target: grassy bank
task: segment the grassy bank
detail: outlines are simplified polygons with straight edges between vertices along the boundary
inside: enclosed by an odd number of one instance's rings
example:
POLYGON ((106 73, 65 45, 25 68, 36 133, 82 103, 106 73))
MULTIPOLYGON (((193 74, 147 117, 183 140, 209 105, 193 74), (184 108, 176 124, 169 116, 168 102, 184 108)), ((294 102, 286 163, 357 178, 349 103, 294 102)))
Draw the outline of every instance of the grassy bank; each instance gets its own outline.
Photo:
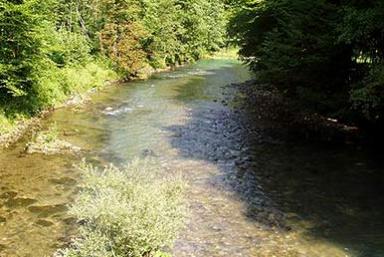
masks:
POLYGON ((152 161, 135 159, 125 169, 119 169, 111 166, 103 170, 99 170, 89 165, 82 165, 81 169, 84 175, 82 189, 76 200, 70 208, 70 213, 76 217, 80 225, 79 236, 69 247, 58 252, 56 257, 117 257, 170 256, 164 252, 171 247, 177 233, 182 226, 186 211, 183 198, 183 193, 185 185, 181 177, 162 168, 152 161))
POLYGON ((76 104, 75 99, 81 99, 92 90, 100 88, 105 85, 110 81, 115 81, 122 77, 112 69, 106 60, 98 59, 90 60, 84 64, 62 68, 52 66, 39 75, 39 84, 45 90, 40 90, 38 95, 36 95, 34 101, 14 101, 0 107, 0 146, 7 146, 23 135, 26 130, 37 123, 40 116, 48 110, 56 109, 70 103, 76 104), (34 105, 36 110, 31 111, 30 105, 34 105))

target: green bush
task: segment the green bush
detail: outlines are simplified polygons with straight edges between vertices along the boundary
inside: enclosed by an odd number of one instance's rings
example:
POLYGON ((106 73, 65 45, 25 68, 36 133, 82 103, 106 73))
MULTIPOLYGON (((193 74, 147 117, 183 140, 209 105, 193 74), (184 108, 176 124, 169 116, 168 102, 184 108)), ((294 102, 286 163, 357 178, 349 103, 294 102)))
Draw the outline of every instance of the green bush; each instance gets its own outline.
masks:
POLYGON ((353 104, 354 109, 362 113, 366 118, 372 122, 383 121, 384 119, 383 115, 384 111, 384 68, 381 63, 380 65, 373 65, 368 75, 360 82, 355 84, 351 91, 351 100, 353 104))
POLYGON ((62 87, 62 91, 68 96, 69 95, 82 93, 92 88, 102 87, 107 80, 111 80, 118 79, 117 73, 112 70, 105 61, 99 60, 97 61, 90 62, 84 65, 64 68, 60 70, 62 87))
POLYGON ((53 61, 60 67, 67 65, 71 65, 84 63, 89 62, 90 58, 90 52, 91 50, 90 45, 85 36, 79 33, 75 33, 67 30, 63 28, 56 30, 55 28, 51 28, 51 42, 49 42, 49 49, 47 50, 47 54, 50 58, 53 61))
POLYGON ((64 102, 70 96, 85 93, 87 90, 103 86, 107 80, 113 80, 118 78, 118 76, 109 66, 107 62, 100 59, 101 60, 92 60, 84 64, 69 66, 62 68, 55 67, 54 65, 47 66, 48 68, 41 72, 39 78, 36 78, 40 87, 37 97, 39 102, 43 108, 56 106, 64 102))
POLYGON ((183 197, 184 183, 180 176, 176 176, 161 168, 152 161, 135 159, 124 170, 111 166, 101 171, 90 165, 84 165, 80 168, 84 174, 84 181, 81 193, 70 209, 70 213, 78 218, 81 226, 79 239, 75 241, 72 247, 59 252, 57 256, 72 257, 132 257, 155 256, 167 256, 160 251, 172 245, 177 233, 182 226, 185 215, 185 209, 183 197))

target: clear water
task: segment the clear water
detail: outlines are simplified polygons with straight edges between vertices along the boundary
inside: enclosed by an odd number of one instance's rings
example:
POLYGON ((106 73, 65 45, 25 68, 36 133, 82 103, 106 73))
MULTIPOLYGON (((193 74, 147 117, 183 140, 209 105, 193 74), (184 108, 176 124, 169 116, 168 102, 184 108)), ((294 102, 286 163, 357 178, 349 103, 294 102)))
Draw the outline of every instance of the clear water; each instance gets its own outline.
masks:
POLYGON ((268 137, 257 126, 232 109, 225 99, 236 93, 221 88, 227 84, 245 81, 252 77, 246 68, 235 60, 205 60, 184 68, 156 75, 150 80, 133 82, 123 85, 109 87, 93 96, 92 102, 80 108, 67 108, 56 111, 44 122, 47 127, 54 123, 59 127, 61 138, 81 147, 84 151, 81 156, 61 155, 51 156, 23 154, 24 140, 8 150, 0 152, 0 256, 25 256, 36 257, 49 256, 75 233, 72 219, 66 213, 66 204, 70 203, 75 195, 80 176, 72 165, 84 157, 100 164, 112 162, 121 165, 136 156, 151 156, 183 173, 190 184, 187 200, 192 211, 186 228, 180 235, 172 251, 176 257, 191 256, 254 256, 373 257, 384 256, 384 182, 382 160, 380 154, 374 158, 362 150, 277 142, 259 139, 268 137))

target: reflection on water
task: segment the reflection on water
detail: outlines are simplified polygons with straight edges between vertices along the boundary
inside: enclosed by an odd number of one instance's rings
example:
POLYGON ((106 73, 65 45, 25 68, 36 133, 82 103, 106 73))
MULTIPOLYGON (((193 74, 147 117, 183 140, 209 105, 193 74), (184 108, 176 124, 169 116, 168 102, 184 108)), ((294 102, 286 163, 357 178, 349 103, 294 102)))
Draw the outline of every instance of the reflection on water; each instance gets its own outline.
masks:
MULTIPOLYGON (((236 94, 223 89, 224 85, 250 79, 250 74, 244 66, 234 60, 207 60, 175 71, 155 75, 151 80, 134 82, 119 86, 111 86, 93 96, 93 103, 79 109, 63 109, 56 112, 46 121, 46 127, 55 122, 61 132, 59 137, 83 148, 85 157, 101 164, 111 162, 121 166, 135 156, 151 156, 182 172, 191 184, 188 199, 191 209, 191 216, 187 228, 180 236, 173 251, 176 257, 191 256, 265 256, 364 257, 384 256, 384 235, 383 172, 380 163, 371 159, 362 151, 357 150, 298 144, 276 143, 247 119, 246 114, 232 109, 227 101, 228 95, 236 94)), ((49 256, 72 235, 73 220, 66 215, 66 204, 70 203, 76 192, 79 176, 73 166, 81 158, 66 155, 50 156, 23 154, 24 141, 11 149, 0 153, 0 256, 27 256, 36 257, 49 256)))

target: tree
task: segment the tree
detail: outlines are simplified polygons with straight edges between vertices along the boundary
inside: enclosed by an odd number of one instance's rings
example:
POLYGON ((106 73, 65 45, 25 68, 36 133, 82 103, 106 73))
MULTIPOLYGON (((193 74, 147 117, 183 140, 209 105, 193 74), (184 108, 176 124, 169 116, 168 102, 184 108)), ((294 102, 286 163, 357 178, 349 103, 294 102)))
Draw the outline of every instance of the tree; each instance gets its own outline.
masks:
POLYGON ((51 21, 49 14, 53 1, 44 1, 44 3, 36 0, 15 0, 13 1, 1 1, 0 6, 0 102, 3 106, 12 107, 19 105, 25 106, 27 112, 34 112, 35 99, 33 98, 37 95, 38 87, 36 80, 43 65, 44 53, 44 31, 51 21))
POLYGON ((384 23, 381 18, 384 14, 383 1, 366 1, 352 0, 340 1, 322 0, 318 1, 302 0, 262 0, 258 1, 248 0, 237 0, 229 2, 236 7, 237 11, 231 20, 230 29, 231 35, 241 48, 240 53, 244 59, 256 73, 259 81, 276 85, 282 92, 303 102, 309 107, 324 114, 335 116, 353 121, 361 121, 364 113, 365 121, 382 118, 383 106, 383 56, 384 23))

